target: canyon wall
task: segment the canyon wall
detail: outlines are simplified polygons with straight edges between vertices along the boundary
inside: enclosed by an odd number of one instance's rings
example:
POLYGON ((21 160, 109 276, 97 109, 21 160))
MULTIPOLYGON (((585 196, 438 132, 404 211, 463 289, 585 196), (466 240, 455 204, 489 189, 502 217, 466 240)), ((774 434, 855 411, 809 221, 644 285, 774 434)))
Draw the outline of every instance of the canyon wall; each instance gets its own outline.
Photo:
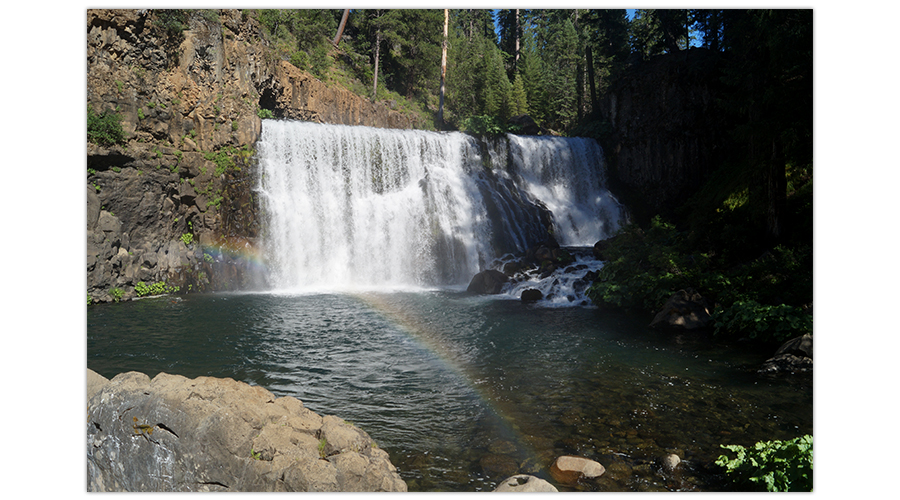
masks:
POLYGON ((86 11, 87 104, 90 114, 117 113, 127 141, 112 146, 87 143, 87 302, 108 302, 160 291, 214 291, 263 286, 258 274, 255 243, 259 233, 253 175, 254 145, 261 132, 261 116, 284 117, 326 123, 412 129, 414 120, 381 104, 370 102, 342 88, 329 85, 279 59, 263 39, 258 22, 235 9, 192 11, 174 28, 159 11, 95 9, 86 11))
POLYGON ((721 90, 719 79, 719 55, 705 49, 696 48, 660 56, 630 66, 611 87, 600 102, 601 117, 612 127, 612 134, 602 141, 607 157, 611 186, 639 220, 658 213, 667 215, 696 191, 723 158, 724 152, 717 146, 721 144, 726 124, 716 102, 721 90))

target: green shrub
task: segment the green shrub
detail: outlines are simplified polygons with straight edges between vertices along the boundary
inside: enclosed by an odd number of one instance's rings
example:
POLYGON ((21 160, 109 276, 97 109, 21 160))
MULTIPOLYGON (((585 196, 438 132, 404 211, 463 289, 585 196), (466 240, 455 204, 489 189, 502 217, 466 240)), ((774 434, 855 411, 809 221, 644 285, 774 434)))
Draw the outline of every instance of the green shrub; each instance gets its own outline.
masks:
POLYGON ((290 59, 290 63, 299 69, 305 70, 311 67, 311 63, 309 55, 305 51, 297 50, 291 54, 290 59))
POLYGON ((89 106, 87 110, 87 140, 93 143, 105 146, 120 144, 125 142, 125 134, 121 124, 121 117, 116 113, 105 112, 98 114, 89 106))
POLYGON ((715 335, 744 336, 765 341, 782 342, 803 334, 812 333, 812 316, 804 312, 801 308, 783 304, 775 306, 761 304, 752 300, 735 302, 731 306, 715 310, 712 315, 715 335))
POLYGON ((507 130, 504 122, 497 117, 493 116, 481 115, 483 116, 474 116, 464 119, 461 124, 463 130, 471 134, 478 135, 496 135, 505 133, 507 130))
POLYGON ((263 119, 270 119, 274 118, 274 114, 272 110, 261 108, 257 110, 257 112, 258 116, 263 119))
POLYGON ((191 245, 193 241, 193 235, 190 233, 185 233, 181 235, 181 241, 186 245, 191 245))
POLYGON ((123 297, 124 295, 124 290, 117 288, 113 287, 109 292, 115 302, 119 302, 123 297))
POLYGON ((142 281, 135 284, 135 294, 139 297, 167 294, 170 293, 175 293, 179 291, 179 287, 175 286, 170 286, 163 282, 158 282, 148 285, 142 281))
POLYGON ((768 491, 798 491, 811 492, 813 487, 813 439, 810 434, 787 441, 773 441, 759 442, 749 449, 739 445, 721 445, 721 447, 737 455, 732 459, 725 455, 719 456, 715 464, 725 468, 726 475, 733 483, 739 486, 768 491))

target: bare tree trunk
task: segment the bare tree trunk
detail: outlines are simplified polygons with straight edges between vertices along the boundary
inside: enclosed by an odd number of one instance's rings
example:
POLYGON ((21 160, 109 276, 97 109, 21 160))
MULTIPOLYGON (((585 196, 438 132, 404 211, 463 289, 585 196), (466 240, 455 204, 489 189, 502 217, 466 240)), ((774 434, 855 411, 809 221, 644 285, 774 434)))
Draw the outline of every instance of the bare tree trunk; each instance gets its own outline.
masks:
POLYGON ((349 15, 350 9, 344 9, 343 15, 336 35, 333 41, 333 45, 337 46, 341 39, 347 20, 349 15))
POLYGON ((514 76, 518 71, 518 64, 520 56, 520 17, 520 10, 515 8, 515 21, 514 25, 515 35, 515 49, 513 69, 514 76))
POLYGON ((380 54, 380 50, 381 34, 380 30, 376 32, 375 59, 374 71, 373 84, 373 94, 372 98, 373 102, 377 99, 377 91, 378 75, 380 54))
POLYGON ((438 119, 439 125, 443 130, 443 107, 445 91, 445 82, 448 42, 449 9, 444 9, 444 19, 442 49, 441 72, 440 94, 439 103, 439 110, 438 119))
POLYGON ((590 44, 585 47, 586 53, 586 60, 589 84, 591 102, 592 112, 598 110, 597 96, 596 92, 595 77, 592 54, 592 50, 590 44))

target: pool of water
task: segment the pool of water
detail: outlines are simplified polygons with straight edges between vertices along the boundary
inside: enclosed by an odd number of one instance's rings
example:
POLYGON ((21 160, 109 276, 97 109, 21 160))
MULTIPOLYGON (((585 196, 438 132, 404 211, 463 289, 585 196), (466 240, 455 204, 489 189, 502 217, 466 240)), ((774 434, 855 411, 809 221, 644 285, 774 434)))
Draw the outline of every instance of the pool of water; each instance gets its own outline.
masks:
POLYGON ((475 296, 452 290, 422 290, 401 292, 317 293, 298 294, 256 293, 169 296, 87 308, 87 366, 108 378, 131 369, 153 376, 162 371, 187 376, 228 377, 262 386, 279 396, 295 396, 316 413, 337 415, 365 429, 389 455, 412 491, 476 491, 493 489, 499 480, 520 471, 551 480, 547 469, 558 455, 576 454, 599 461, 608 469, 603 477, 578 489, 602 491, 722 490, 725 486, 709 465, 721 452, 719 444, 751 444, 759 440, 788 439, 812 432, 812 377, 768 378, 754 372, 772 352, 745 346, 723 346, 703 336, 655 332, 633 318, 592 308, 546 308, 517 301, 475 296), (675 475, 662 473, 655 460, 670 452, 685 460, 675 475))

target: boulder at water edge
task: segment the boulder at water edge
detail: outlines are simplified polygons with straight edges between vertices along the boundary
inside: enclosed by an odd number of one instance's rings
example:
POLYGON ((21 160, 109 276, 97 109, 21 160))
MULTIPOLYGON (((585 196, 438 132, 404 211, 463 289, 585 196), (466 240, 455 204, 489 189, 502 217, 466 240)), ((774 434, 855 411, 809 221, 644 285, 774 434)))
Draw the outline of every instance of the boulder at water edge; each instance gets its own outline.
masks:
POLYGON ((520 474, 508 478, 503 481, 495 488, 494 492, 558 492, 557 488, 545 480, 530 475, 520 474))
POLYGON ((493 270, 486 270, 475 274, 467 288, 467 292, 479 294, 497 294, 501 293, 503 286, 509 279, 506 275, 499 271, 493 270))
POLYGON ((688 330, 692 330, 706 327, 710 320, 709 305, 705 298, 693 289, 689 288, 678 291, 669 298, 660 312, 658 312, 649 326, 655 328, 674 328, 688 330))
POLYGON ((793 373, 798 373, 811 372, 813 368, 812 348, 813 342, 812 335, 806 333, 805 335, 789 340, 778 349, 773 357, 766 361, 758 371, 764 374, 793 373))
POLYGON ((597 462, 586 458, 574 456, 560 456, 553 464, 550 469, 551 476, 559 483, 567 485, 573 485, 582 479, 593 479, 599 477, 605 473, 605 468, 597 462))
POLYGON ((265 389, 226 378, 199 377, 195 379, 161 373, 152 379, 139 372, 123 373, 108 381, 88 369, 87 468, 87 491, 406 491, 407 487, 383 450, 379 449, 365 432, 333 416, 322 417, 304 407, 302 402, 292 397, 277 398, 265 389))
POLYGON ((537 289, 530 288, 523 291, 521 295, 521 300, 524 302, 535 302, 539 301, 543 299, 543 293, 537 289))

